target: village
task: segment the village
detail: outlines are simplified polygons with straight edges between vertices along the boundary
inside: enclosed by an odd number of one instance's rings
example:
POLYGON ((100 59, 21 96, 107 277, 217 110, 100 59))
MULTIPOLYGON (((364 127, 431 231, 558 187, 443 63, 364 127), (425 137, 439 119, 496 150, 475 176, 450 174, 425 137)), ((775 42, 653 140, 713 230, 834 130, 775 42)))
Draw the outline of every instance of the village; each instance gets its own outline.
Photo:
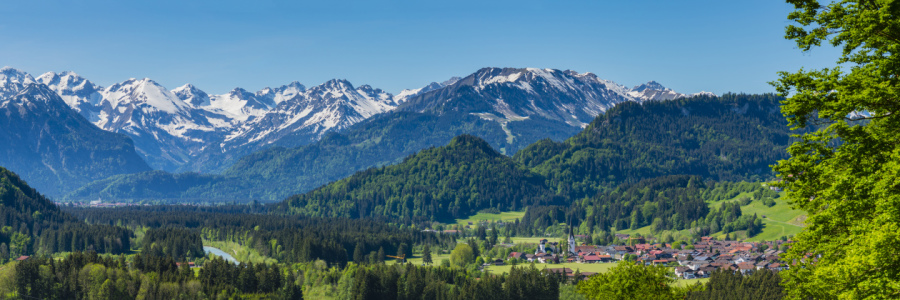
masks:
MULTIPOLYGON (((584 242, 588 236, 572 234, 570 230, 566 241, 553 242, 546 238, 535 239, 531 238, 519 239, 517 243, 497 244, 498 247, 518 248, 519 251, 510 252, 502 259, 496 257, 482 264, 481 269, 490 272, 505 272, 512 266, 530 263, 546 265, 537 266, 551 272, 565 274, 569 279, 580 280, 607 269, 620 261, 632 261, 649 265, 661 265, 673 268, 676 276, 680 279, 696 279, 707 278, 717 270, 727 270, 744 274, 749 274, 757 270, 766 269, 778 272, 788 267, 779 257, 788 246, 791 240, 780 240, 761 242, 750 242, 726 240, 719 240, 715 237, 705 236, 690 243, 679 241, 668 243, 658 243, 646 242, 645 237, 626 234, 615 234, 616 240, 628 242, 612 245, 589 245, 584 242), (516 245, 533 245, 534 251, 523 251, 516 245)), ((457 234, 456 230, 445 230, 444 233, 457 234)))
MULTIPOLYGON (((511 252, 506 261, 493 261, 484 265, 504 264, 513 261, 553 264, 569 263, 592 264, 614 263, 624 260, 634 261, 648 265, 661 265, 674 267, 675 275, 682 279, 708 278, 714 271, 721 269, 748 274, 761 269, 780 271, 787 267, 780 259, 781 249, 787 242, 782 241, 760 242, 720 241, 710 237, 703 237, 694 244, 676 248, 671 244, 655 243, 639 243, 631 245, 615 245, 603 246, 579 244, 575 245, 575 236, 569 236, 570 250, 563 254, 559 243, 542 239, 535 253, 511 252)), ((577 272, 569 268, 555 268, 547 267, 549 271, 564 273, 571 278, 579 275, 586 278, 596 272, 577 272)), ((620 235, 619 238, 628 239, 629 235, 620 235)))

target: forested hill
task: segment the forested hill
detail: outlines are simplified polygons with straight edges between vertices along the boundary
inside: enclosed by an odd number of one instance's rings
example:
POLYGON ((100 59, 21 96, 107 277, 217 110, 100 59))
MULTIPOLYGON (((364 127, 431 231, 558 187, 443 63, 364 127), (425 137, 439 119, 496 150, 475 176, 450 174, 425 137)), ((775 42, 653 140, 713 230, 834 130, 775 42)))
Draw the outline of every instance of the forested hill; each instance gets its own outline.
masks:
POLYGON ((483 140, 468 134, 454 138, 447 146, 427 149, 408 157, 398 165, 369 169, 309 192, 291 197, 281 204, 280 209, 286 212, 317 216, 389 218, 400 222, 445 221, 474 214, 483 209, 515 210, 538 204, 559 204, 561 199, 554 196, 546 186, 543 178, 518 165, 510 158, 499 153, 483 140))
POLYGON ((62 211, 53 203, 27 184, 16 174, 0 166, 0 262, 23 255, 31 255, 37 253, 50 253, 64 251, 73 251, 94 250, 98 252, 123 253, 130 250, 129 236, 131 232, 121 228, 109 226, 90 226, 82 223, 76 218, 62 211))
POLYGON ((557 193, 573 199, 594 195, 599 191, 625 183, 634 183, 644 179, 673 174, 699 175, 705 179, 737 181, 766 179, 771 176, 770 166, 778 160, 787 158, 786 147, 791 139, 789 129, 779 110, 780 97, 771 94, 761 95, 727 94, 721 97, 702 97, 643 103, 622 103, 598 117, 582 132, 563 142, 544 140, 531 145, 515 154, 515 160, 547 178, 548 184, 557 193))
POLYGON ((27 185, 27 183, 14 173, 0 166, 0 209, 0 226, 11 226, 13 231, 21 231, 30 232, 34 230, 34 226, 37 225, 52 223, 59 223, 69 221, 76 221, 76 219, 64 213, 53 203, 42 196, 39 192, 27 185))

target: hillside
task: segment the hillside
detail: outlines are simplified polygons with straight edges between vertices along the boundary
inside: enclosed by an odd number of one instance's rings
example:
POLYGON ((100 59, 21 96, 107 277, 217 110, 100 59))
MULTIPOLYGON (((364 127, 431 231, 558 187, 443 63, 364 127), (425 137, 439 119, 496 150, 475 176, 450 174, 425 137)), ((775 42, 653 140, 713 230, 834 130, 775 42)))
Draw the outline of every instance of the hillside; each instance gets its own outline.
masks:
POLYGON ((516 153, 515 160, 548 178, 548 183, 559 194, 574 198, 590 196, 623 183, 633 183, 644 179, 673 174, 697 175, 705 179, 722 181, 759 180, 773 177, 769 165, 787 157, 786 148, 790 141, 791 132, 779 111, 779 97, 772 95, 742 95, 728 94, 721 97, 701 97, 656 102, 620 104, 597 118, 582 132, 563 142, 544 140, 535 143, 516 153))
POLYGON ((315 216, 388 218, 402 222, 417 221, 447 221, 474 214, 483 209, 516 210, 532 205, 561 203, 561 199, 554 197, 544 184, 543 178, 519 166, 511 159, 497 152, 484 141, 474 136, 463 135, 455 138, 446 146, 427 149, 409 157, 399 164, 386 167, 369 169, 304 194, 293 196, 281 204, 279 208, 285 212, 315 216))
POLYGON ((130 240, 131 232, 122 228, 110 226, 93 226, 84 224, 74 217, 62 211, 53 203, 27 184, 16 174, 0 166, 0 229, 0 262, 23 255, 32 255, 36 253, 51 253, 65 251, 76 251, 93 250, 99 252, 122 253, 130 250, 130 240))

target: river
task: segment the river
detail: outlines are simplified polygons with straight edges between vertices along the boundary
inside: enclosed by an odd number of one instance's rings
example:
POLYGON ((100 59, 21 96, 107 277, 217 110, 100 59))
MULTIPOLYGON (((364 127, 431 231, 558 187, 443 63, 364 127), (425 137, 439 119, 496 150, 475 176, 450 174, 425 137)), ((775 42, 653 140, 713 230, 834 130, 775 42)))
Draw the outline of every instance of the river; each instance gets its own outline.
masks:
POLYGON ((204 251, 208 254, 211 253, 217 256, 219 256, 225 259, 225 260, 233 262, 234 264, 238 264, 239 263, 234 257, 227 253, 217 248, 208 246, 203 246, 204 251))

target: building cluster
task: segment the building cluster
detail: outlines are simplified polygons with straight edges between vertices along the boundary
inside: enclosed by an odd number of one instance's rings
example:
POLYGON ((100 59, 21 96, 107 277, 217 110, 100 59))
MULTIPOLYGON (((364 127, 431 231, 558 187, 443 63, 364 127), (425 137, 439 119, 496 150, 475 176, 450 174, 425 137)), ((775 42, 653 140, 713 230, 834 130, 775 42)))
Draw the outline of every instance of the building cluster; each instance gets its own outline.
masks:
POLYGON ((57 203, 57 205, 71 207, 76 207, 83 208, 87 207, 94 208, 110 208, 130 206, 139 206, 139 204, 122 202, 115 203, 109 202, 103 202, 99 200, 96 200, 88 202, 69 202, 57 203))
MULTIPOLYGON (((607 246, 585 245, 573 245, 574 237, 570 235, 570 247, 565 255, 559 253, 559 245, 542 240, 535 254, 516 252, 510 253, 508 258, 537 263, 609 263, 625 260, 632 260, 649 265, 663 265, 675 267, 676 276, 686 279, 709 277, 711 273, 719 269, 736 271, 745 274, 762 269, 780 271, 788 267, 780 259, 782 241, 757 242, 720 241, 710 237, 704 237, 690 246, 679 249, 674 248, 672 244, 664 244, 636 243, 632 245, 613 245, 607 246)), ((563 267, 560 272, 572 273, 563 267)))

